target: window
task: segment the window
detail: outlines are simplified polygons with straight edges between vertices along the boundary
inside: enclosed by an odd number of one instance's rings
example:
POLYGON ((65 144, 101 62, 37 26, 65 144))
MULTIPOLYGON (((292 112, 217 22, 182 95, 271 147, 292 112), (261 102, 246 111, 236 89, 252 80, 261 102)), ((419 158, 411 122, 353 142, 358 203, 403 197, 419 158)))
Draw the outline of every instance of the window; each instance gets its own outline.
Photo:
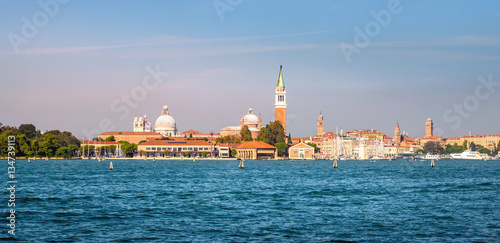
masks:
POLYGON ((194 148, 194 151, 197 152, 198 150, 198 148, 194 148))
POLYGON ((309 150, 306 150, 306 154, 309 154, 309 150))
POLYGON ((147 147, 146 150, 151 150, 151 148, 149 147, 147 147))
POLYGON ((156 150, 156 148, 154 147, 150 148, 153 150, 156 150))
POLYGON ((294 150, 294 154, 297 154, 297 150, 294 150))

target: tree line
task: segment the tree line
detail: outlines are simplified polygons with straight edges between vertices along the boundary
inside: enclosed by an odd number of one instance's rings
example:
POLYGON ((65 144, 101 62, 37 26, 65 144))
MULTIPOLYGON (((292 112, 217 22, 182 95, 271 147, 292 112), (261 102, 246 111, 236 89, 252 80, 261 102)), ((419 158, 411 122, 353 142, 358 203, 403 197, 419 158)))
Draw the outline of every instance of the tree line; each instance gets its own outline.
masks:
POLYGON ((40 157, 58 157, 67 158, 77 156, 80 145, 80 141, 70 132, 65 131, 53 130, 47 131, 43 133, 32 124, 23 124, 18 127, 12 126, 3 126, 0 122, 0 156, 4 157, 7 156, 8 142, 8 136, 15 136, 15 146, 16 157, 31 157, 35 156, 40 157))
POLYGON ((494 156, 498 154, 500 146, 500 142, 497 144, 493 144, 494 149, 493 150, 477 145, 473 141, 469 144, 467 140, 465 140, 462 145, 458 145, 456 142, 453 146, 449 144, 443 147, 438 143, 431 141, 425 143, 422 149, 416 151, 419 152, 434 154, 444 154, 461 153, 469 149, 472 151, 477 151, 480 153, 487 154, 491 156, 494 156))

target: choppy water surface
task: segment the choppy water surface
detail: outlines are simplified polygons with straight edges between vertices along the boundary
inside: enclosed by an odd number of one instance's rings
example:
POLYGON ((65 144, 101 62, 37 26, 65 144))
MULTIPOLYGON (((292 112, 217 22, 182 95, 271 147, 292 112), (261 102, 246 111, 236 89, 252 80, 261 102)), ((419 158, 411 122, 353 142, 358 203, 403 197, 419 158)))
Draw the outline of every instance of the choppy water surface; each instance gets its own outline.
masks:
MULTIPOLYGON (((436 168, 430 168, 430 162, 399 160, 390 162, 338 161, 338 169, 333 169, 331 161, 246 161, 244 170, 238 169, 238 161, 137 161, 113 160, 114 170, 109 172, 109 160, 104 162, 73 160, 28 162, 19 160, 16 165, 17 187, 17 239, 24 241, 231 241, 359 241, 363 242, 386 241, 394 242, 403 241, 439 242, 450 241, 485 241, 498 242, 500 238, 500 161, 464 161, 442 160, 436 163, 436 168)), ((3 203, 3 239, 8 237, 6 224, 8 192, 4 190, 3 203)), ((0 167, 4 176, 3 185, 7 185, 7 164, 4 159, 0 167)))

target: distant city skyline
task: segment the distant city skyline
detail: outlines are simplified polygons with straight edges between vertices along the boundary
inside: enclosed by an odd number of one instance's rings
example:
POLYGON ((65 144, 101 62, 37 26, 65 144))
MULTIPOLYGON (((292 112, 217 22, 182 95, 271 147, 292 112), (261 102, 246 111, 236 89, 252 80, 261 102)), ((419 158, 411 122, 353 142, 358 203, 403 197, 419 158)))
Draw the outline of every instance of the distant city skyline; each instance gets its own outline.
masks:
POLYGON ((256 114, 262 114, 263 126, 274 120, 274 92, 281 64, 287 91, 287 131, 294 137, 315 136, 319 112, 324 116, 324 131, 374 129, 393 137, 397 121, 402 132, 419 137, 425 136, 427 118, 433 118, 435 135, 453 137, 469 134, 499 134, 500 67, 500 2, 496 1, 367 1, 362 3, 346 1, 174 1, 74 1, 41 0, 37 1, 1 1, 0 17, 0 66, 2 94, 0 98, 0 123, 13 126, 30 123, 42 131, 56 129, 69 131, 79 138, 87 137, 90 131, 133 131, 134 115, 147 114, 153 125, 166 103, 180 133, 192 129, 204 132, 216 132, 229 125, 236 124, 251 106, 256 114))

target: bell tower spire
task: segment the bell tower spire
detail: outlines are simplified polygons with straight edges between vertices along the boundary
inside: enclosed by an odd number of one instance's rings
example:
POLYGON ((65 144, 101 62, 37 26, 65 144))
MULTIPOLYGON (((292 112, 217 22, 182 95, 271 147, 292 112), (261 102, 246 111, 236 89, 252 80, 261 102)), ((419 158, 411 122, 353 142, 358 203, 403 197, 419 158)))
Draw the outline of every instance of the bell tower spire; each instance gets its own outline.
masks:
POLYGON ((286 93, 285 86, 282 74, 282 67, 280 64, 280 70, 277 85, 275 91, 275 121, 280 121, 284 129, 286 135, 286 106, 287 108, 286 99, 286 93))

